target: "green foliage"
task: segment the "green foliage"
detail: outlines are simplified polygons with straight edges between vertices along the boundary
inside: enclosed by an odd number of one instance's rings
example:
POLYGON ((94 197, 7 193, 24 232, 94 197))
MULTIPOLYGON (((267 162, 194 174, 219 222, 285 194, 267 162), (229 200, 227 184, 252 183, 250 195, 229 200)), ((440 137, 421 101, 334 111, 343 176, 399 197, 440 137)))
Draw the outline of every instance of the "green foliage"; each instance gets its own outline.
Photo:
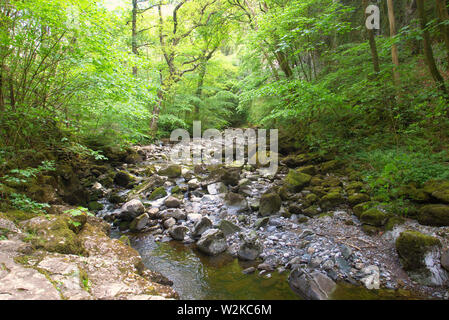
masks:
POLYGON ((44 203, 39 203, 34 201, 23 194, 12 193, 10 196, 10 201, 12 205, 12 207, 19 210, 32 212, 34 213, 38 213, 43 212, 44 209, 50 207, 48 204, 44 203))
POLYGON ((369 164, 369 168, 365 169, 364 175, 366 180, 379 200, 388 201, 395 197, 401 186, 411 183, 415 183, 419 185, 431 179, 449 179, 449 165, 447 152, 432 153, 423 151, 415 152, 408 150, 395 150, 374 150, 370 152, 362 152, 355 155, 357 159, 363 163, 369 164))

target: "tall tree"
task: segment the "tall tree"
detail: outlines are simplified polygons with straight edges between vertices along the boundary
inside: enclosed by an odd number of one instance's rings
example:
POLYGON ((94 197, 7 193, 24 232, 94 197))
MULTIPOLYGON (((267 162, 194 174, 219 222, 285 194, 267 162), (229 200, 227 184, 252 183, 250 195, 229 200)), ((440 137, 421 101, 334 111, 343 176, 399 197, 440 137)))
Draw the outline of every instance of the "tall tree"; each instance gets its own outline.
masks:
POLYGON ((436 3, 437 9, 440 25, 440 29, 445 45, 447 53, 447 68, 449 68, 449 16, 447 6, 445 0, 436 0, 436 3))
MULTIPOLYGON (((367 29, 368 38, 370 46, 373 64, 374 70, 377 73, 381 72, 380 71, 379 59, 378 54, 375 38, 374 30, 372 29, 367 29)), ((363 6, 365 14, 365 17, 368 17, 368 14, 366 12, 366 10, 369 4, 368 0, 363 0, 363 6)))
MULTIPOLYGON (((393 38, 396 36, 396 22, 394 10, 394 5, 393 0, 387 0, 388 12, 389 21, 390 33, 390 37, 393 38)), ((395 84, 398 84, 400 76, 399 75, 398 69, 399 65, 399 57, 397 44, 393 41, 391 52, 392 50, 392 61, 395 66, 393 69, 393 76, 395 84)))
POLYGON ((165 2, 161 0, 157 5, 157 30, 159 44, 163 59, 164 65, 159 71, 160 75, 160 87, 157 94, 158 101, 153 110, 150 130, 153 135, 157 132, 159 116, 168 93, 186 74, 197 70, 199 66, 203 63, 205 58, 210 59, 216 50, 216 46, 201 48, 191 48, 191 44, 196 40, 196 32, 202 28, 207 28, 226 21, 226 9, 219 0, 182 0, 172 9, 168 6, 169 2, 165 2), (172 10, 170 14, 165 14, 162 7, 172 10))
POLYGON ((423 33, 423 42, 424 52, 427 64, 430 72, 439 89, 443 92, 444 95, 447 95, 447 91, 445 85, 444 80, 439 71, 436 64, 433 53, 429 32, 427 28, 427 19, 425 9, 425 4, 424 0, 417 0, 417 5, 418 13, 420 24, 421 29, 423 33))

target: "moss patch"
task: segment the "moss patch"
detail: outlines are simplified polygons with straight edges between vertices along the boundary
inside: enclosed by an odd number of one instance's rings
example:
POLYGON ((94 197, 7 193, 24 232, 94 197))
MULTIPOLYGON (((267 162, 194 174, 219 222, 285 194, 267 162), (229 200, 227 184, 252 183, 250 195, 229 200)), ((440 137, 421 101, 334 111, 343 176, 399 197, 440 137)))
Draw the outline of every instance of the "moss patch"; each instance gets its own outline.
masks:
POLYGON ((400 257, 402 263, 405 270, 410 271, 414 271, 419 270, 425 267, 424 260, 425 253, 432 247, 441 245, 440 241, 436 238, 421 233, 416 231, 405 231, 400 234, 396 241, 396 248, 400 257))
POLYGON ((419 223, 426 225, 433 226, 449 226, 449 205, 435 204, 433 205, 427 205, 422 207, 419 211, 418 215, 418 219, 419 223))
POLYGON ((152 192, 148 199, 151 201, 157 200, 165 197, 166 195, 167 197, 167 193, 164 187, 158 187, 152 192))
POLYGON ((284 184, 290 192, 299 192, 303 190, 310 182, 312 178, 310 175, 294 170, 290 170, 284 181, 284 184))
POLYGON ((372 208, 362 213, 360 217, 361 222, 368 225, 378 227, 384 226, 388 219, 388 215, 385 213, 381 211, 376 208, 372 208))
POLYGON ((9 210, 11 211, 0 212, 0 217, 11 221, 17 224, 23 221, 25 221, 33 218, 37 216, 37 214, 28 212, 24 212, 19 210, 9 210))

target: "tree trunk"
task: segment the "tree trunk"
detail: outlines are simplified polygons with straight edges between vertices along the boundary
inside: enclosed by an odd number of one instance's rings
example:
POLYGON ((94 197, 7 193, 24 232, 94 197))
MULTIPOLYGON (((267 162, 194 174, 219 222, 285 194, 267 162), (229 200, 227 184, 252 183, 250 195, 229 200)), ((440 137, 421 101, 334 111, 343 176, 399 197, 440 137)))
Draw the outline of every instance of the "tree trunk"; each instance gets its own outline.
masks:
POLYGON ((154 108, 152 113, 152 117, 150 127, 150 131, 153 138, 154 138, 158 130, 158 123, 160 111, 161 111, 164 98, 164 94, 161 88, 157 91, 158 101, 154 108))
MULTIPOLYGON (((198 99, 201 99, 202 97, 203 90, 204 80, 206 73, 207 65, 206 67, 207 61, 202 61, 200 66, 199 67, 199 78, 196 93, 195 93, 198 99)), ((195 121, 200 119, 200 107, 199 103, 195 103, 194 117, 195 121)))
MULTIPOLYGON (((449 16, 445 0, 436 0, 437 10, 440 24, 448 21, 449 20, 449 16)), ((445 45, 447 53, 447 68, 449 68, 449 25, 440 25, 440 29, 445 45)))
MULTIPOLYGON (((133 5, 132 12, 132 53, 137 56, 139 53, 138 54, 137 39, 137 19, 138 1, 136 0, 132 0, 132 7, 133 5)), ((136 66, 133 66, 133 74, 136 78, 138 74, 138 70, 136 66)))
MULTIPOLYGON (((390 31, 390 37, 393 38, 396 36, 396 25, 393 0, 387 0, 388 12, 390 31)), ((396 43, 392 44, 392 61, 395 66, 393 69, 393 77, 395 84, 398 84, 400 79, 398 69, 399 65, 398 50, 396 43)))
POLYGON ((427 63, 431 74, 439 89, 446 95, 447 93, 443 77, 441 75, 436 65, 431 45, 430 36, 428 30, 426 29, 427 25, 427 21, 425 13, 425 7, 424 0, 417 0, 417 6, 419 19, 421 28, 423 32, 423 41, 424 51, 427 63))
POLYGON ((3 115, 3 112, 5 112, 5 106, 3 92, 3 69, 1 65, 0 68, 0 111, 3 115))
MULTIPOLYGON (((370 29, 367 29, 369 43, 372 57, 373 65, 375 73, 379 73, 380 71, 380 67, 378 53, 375 39, 374 30, 370 29)), ((366 9, 369 5, 368 0, 363 0, 363 4, 365 15, 367 18, 366 9)))

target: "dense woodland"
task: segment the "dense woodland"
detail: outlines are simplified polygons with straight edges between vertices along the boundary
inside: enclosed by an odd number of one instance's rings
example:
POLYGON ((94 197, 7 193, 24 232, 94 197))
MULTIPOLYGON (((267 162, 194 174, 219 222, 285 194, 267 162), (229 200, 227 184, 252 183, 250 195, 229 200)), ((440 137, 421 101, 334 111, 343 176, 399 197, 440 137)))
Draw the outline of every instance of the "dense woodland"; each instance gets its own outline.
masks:
POLYGON ((7 204, 21 208, 45 206, 10 188, 22 183, 39 172, 53 170, 63 160, 104 160, 109 149, 138 144, 145 145, 167 136, 176 128, 190 129, 194 120, 202 120, 203 129, 241 127, 276 128, 280 130, 280 150, 283 155, 296 152, 316 152, 330 154, 346 161, 359 171, 380 200, 391 201, 399 187, 409 183, 419 184, 433 178, 448 178, 449 115, 448 111, 449 27, 448 1, 440 0, 384 0, 380 1, 354 0, 127 0, 122 7, 111 10, 100 0, 0 0, 0 193, 7 204), (367 30, 365 8, 376 3, 380 9, 380 30, 367 30))

